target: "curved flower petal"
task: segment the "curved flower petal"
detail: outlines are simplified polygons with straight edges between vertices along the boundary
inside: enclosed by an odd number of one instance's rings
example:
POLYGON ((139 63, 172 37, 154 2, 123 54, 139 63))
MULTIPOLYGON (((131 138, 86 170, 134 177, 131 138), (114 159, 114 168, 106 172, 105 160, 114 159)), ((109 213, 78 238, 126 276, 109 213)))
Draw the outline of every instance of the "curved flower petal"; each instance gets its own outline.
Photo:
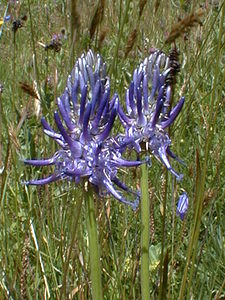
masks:
POLYGON ((36 166, 46 166, 55 164, 55 163, 57 159, 57 157, 55 156, 49 159, 37 160, 26 160, 26 159, 22 161, 26 164, 36 166))
POLYGON ((58 175, 54 174, 52 175, 51 175, 48 177, 42 179, 36 180, 32 180, 24 182, 24 184, 29 185, 43 185, 51 183, 56 181, 60 179, 61 179, 61 175, 60 174, 58 175))
POLYGON ((55 121, 58 128, 64 139, 69 146, 72 152, 74 157, 80 157, 82 153, 82 151, 80 143, 78 141, 72 140, 72 139, 66 131, 61 121, 58 113, 56 111, 54 114, 55 121))
POLYGON ((57 100, 57 104, 61 115, 63 119, 64 120, 67 127, 70 131, 73 131, 75 127, 76 126, 72 123, 70 118, 63 104, 62 100, 58 97, 57 100))
POLYGON ((176 177, 178 181, 182 180, 183 176, 183 174, 179 174, 175 172, 175 171, 171 166, 169 161, 166 155, 166 149, 165 151, 164 147, 160 147, 162 148, 159 148, 158 153, 159 157, 169 171, 176 177))
POLYGON ((107 179, 103 179, 103 183, 108 191, 119 201, 132 207, 133 210, 137 210, 136 209, 139 203, 139 198, 141 197, 137 196, 134 202, 129 201, 124 198, 113 186, 112 182, 108 181, 107 179))
POLYGON ((171 125, 174 121, 180 112, 183 106, 185 98, 183 96, 171 112, 169 116, 168 120, 165 121, 160 124, 163 129, 164 129, 171 125))

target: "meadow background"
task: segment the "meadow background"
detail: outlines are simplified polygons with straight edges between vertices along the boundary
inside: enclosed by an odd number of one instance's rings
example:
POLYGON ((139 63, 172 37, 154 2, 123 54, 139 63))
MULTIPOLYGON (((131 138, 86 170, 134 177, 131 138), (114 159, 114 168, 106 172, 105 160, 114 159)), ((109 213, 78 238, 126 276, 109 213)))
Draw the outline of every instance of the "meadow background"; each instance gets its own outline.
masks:
MULTIPOLYGON (((130 81, 132 73, 141 61, 150 54, 151 48, 158 48, 168 54, 175 43, 166 42, 173 26, 178 24, 176 45, 180 53, 181 70, 177 78, 174 99, 176 103, 181 95, 185 96, 185 104, 170 133, 173 151, 185 161, 186 167, 172 161, 174 168, 185 175, 179 184, 154 157, 149 171, 150 219, 150 243, 149 248, 150 266, 150 299, 225 299, 225 206, 225 157, 224 136, 225 132, 224 85, 225 80, 224 13, 224 1, 204 1, 166 0, 142 1, 119 0, 111 1, 21 0, 21 1, 0 1, 0 18, 3 18, 6 9, 11 18, 0 27, 0 219, 0 299, 91 299, 89 272, 89 254, 84 204, 78 217, 76 208, 77 199, 83 196, 82 188, 71 183, 62 181, 41 187, 27 187, 21 184, 24 180, 44 177, 51 171, 47 168, 37 168, 25 167, 21 160, 25 158, 51 157, 57 147, 54 142, 43 134, 40 119, 43 114, 50 124, 54 124, 53 113, 56 107, 56 97, 61 95, 65 87, 67 77, 78 57, 89 49, 99 53, 107 63, 112 83, 112 92, 118 91, 121 100, 130 81), (183 188, 189 195, 189 210, 183 222, 176 215, 176 202, 183 188), (179 22, 193 13, 197 19, 182 30, 179 22), (41 99, 39 100, 25 91, 34 86, 41 99), (21 19, 22 27, 15 30, 13 21, 21 19), (52 46, 52 39, 57 33, 58 47, 52 46), (185 296, 179 297, 181 289, 185 285, 185 296), (78 229, 75 239, 73 238, 74 226, 78 229)), ((140 208, 135 211, 110 198, 100 199, 96 196, 95 203, 98 226, 104 299, 141 299, 140 278, 140 208)), ((139 186, 139 171, 130 171, 125 175, 133 185, 139 186)))

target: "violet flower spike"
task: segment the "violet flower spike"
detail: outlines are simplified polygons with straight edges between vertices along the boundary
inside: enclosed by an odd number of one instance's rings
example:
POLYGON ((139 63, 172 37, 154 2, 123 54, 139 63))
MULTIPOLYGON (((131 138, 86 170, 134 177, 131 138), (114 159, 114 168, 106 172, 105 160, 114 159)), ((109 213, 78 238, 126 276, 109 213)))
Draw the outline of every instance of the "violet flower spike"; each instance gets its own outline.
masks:
MULTIPOLYGON (((78 59, 72 72, 68 77, 67 81, 67 85, 63 94, 57 100, 58 111, 54 111, 54 118, 58 133, 53 129, 43 117, 42 123, 45 134, 52 138, 59 144, 60 148, 52 157, 45 159, 24 160, 25 164, 33 166, 54 166, 54 173, 45 178, 24 182, 28 185, 41 185, 64 179, 78 184, 83 177, 95 186, 101 196, 111 194, 119 201, 136 209, 140 198, 140 193, 129 188, 119 180, 119 172, 122 167, 137 167, 143 162, 139 161, 130 161, 123 159, 122 154, 115 137, 112 136, 113 125, 120 109, 119 98, 116 93, 110 99, 110 84, 109 79, 106 75, 106 66, 99 55, 95 56, 90 50, 86 55, 84 54, 78 59)), ((139 72, 136 83, 140 84, 143 75, 139 72)), ((135 93, 132 86, 130 97, 132 107, 133 103, 131 97, 135 93)))
POLYGON ((166 130, 175 120, 181 111, 184 104, 184 97, 181 98, 174 108, 170 109, 171 87, 167 80, 166 80, 170 73, 171 69, 169 62, 169 58, 163 53, 159 51, 155 51, 134 71, 132 80, 130 85, 126 92, 125 100, 127 114, 120 105, 118 112, 121 122, 125 130, 125 133, 118 136, 118 140, 121 148, 121 152, 124 152, 126 147, 133 148, 140 153, 142 144, 146 143, 149 150, 156 158, 162 162, 165 166, 178 180, 182 179, 182 174, 178 174, 172 167, 168 158, 168 156, 180 162, 182 161, 170 150, 171 145, 171 141, 167 131, 166 130))

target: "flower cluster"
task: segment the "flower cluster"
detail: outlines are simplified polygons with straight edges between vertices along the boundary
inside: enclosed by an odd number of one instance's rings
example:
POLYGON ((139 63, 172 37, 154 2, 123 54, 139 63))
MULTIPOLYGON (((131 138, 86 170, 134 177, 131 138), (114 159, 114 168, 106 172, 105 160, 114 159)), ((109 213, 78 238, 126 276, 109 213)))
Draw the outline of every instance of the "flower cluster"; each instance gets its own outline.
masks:
POLYGON ((99 55, 95 56, 90 50, 85 57, 83 54, 77 61, 73 70, 67 81, 67 85, 63 94, 57 99, 58 111, 55 111, 54 117, 58 132, 51 127, 43 117, 42 124, 44 129, 44 133, 52 138, 59 144, 60 148, 51 158, 43 160, 24 160, 24 163, 35 166, 43 166, 54 165, 55 169, 53 174, 46 178, 38 180, 30 180, 25 184, 34 185, 40 185, 47 184, 60 179, 72 179, 76 184, 80 182, 81 178, 87 178, 98 190, 101 196, 110 192, 115 198, 124 203, 131 205, 134 209, 138 206, 139 193, 133 191, 120 181, 117 175, 117 171, 122 167, 137 166, 142 163, 139 161, 128 161, 123 159, 119 148, 113 136, 110 134, 118 111, 119 103, 118 95, 114 94, 110 100, 110 83, 109 79, 106 75, 106 66, 99 55), (127 200, 114 186, 134 196, 134 201, 127 200))
POLYGON ((119 116, 125 129, 125 134, 120 136, 121 147, 125 148, 130 145, 140 152, 143 142, 153 155, 163 163, 166 167, 178 180, 182 179, 182 175, 176 173, 174 169, 171 166, 167 156, 174 158, 181 162, 170 149, 171 141, 166 130, 174 121, 181 110, 184 103, 184 98, 182 97, 174 108, 170 110, 171 92, 171 86, 166 84, 166 79, 172 69, 169 66, 169 58, 163 53, 159 51, 155 51, 133 72, 133 79, 129 87, 126 92, 126 108, 127 114, 125 114, 121 106, 119 106, 119 116))
POLYGON ((179 160, 170 149, 171 142, 166 129, 175 119, 181 110, 185 98, 181 98, 177 105, 170 111, 171 87, 165 84, 166 78, 170 72, 169 62, 165 54, 157 51, 149 56, 134 72, 132 81, 126 93, 126 113, 124 112, 117 93, 111 96, 110 92, 110 81, 106 73, 106 65, 99 55, 94 55, 91 50, 84 54, 78 59, 72 72, 68 77, 66 87, 61 97, 57 99, 58 110, 54 114, 54 119, 57 128, 57 132, 42 118, 44 133, 55 140, 59 144, 60 148, 51 158, 39 160, 23 160, 27 165, 42 166, 54 165, 54 172, 49 177, 37 180, 31 180, 25 183, 33 186, 47 184, 60 179, 69 179, 78 183, 84 178, 96 187, 100 195, 112 194, 118 200, 136 209, 139 202, 140 193, 131 189, 120 181, 118 171, 124 167, 137 167, 143 162, 138 160, 130 161, 123 158, 123 154, 128 147, 140 152, 141 146, 144 142, 153 155, 163 162, 167 169, 179 179, 183 177, 174 171, 169 162, 167 155, 179 160), (117 114, 124 128, 124 133, 113 135, 112 130, 117 114))

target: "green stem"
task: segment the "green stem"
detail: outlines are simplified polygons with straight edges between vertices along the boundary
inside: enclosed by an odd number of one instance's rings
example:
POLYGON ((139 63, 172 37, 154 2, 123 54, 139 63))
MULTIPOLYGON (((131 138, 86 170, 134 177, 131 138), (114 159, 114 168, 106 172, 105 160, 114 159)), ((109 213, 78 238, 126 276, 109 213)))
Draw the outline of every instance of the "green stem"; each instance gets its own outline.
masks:
POLYGON ((166 237, 166 208, 167 198, 168 180, 168 172, 169 171, 165 170, 165 180, 163 184, 163 213, 162 218, 161 237, 161 249, 160 268, 160 273, 159 271, 160 277, 160 289, 159 298, 160 300, 163 299, 165 292, 165 288, 163 284, 163 277, 165 273, 164 270, 164 253, 166 237))
POLYGON ((148 168, 147 164, 143 164, 141 167, 141 222, 141 294, 142 300, 148 300, 150 296, 149 281, 149 251, 150 231, 149 225, 150 223, 150 205, 148 189, 148 168))
POLYGON ((37 61, 36 47, 35 46, 34 33, 32 17, 31 11, 30 0, 28 0, 28 7, 30 22, 31 38, 32 44, 34 60, 34 67, 36 79, 38 91, 41 98, 42 98, 40 82, 39 77, 39 73, 37 61))
POLYGON ((76 208, 75 206, 74 213, 74 221, 72 226, 72 230, 71 241, 68 253, 64 266, 63 274, 62 287, 60 295, 60 299, 66 299, 67 297, 67 293, 66 289, 67 283, 67 276, 69 265, 70 260, 73 247, 77 232, 79 218, 82 206, 82 197, 76 197, 77 199, 76 208))
MULTIPOLYGON (((120 43, 123 33, 123 29, 127 19, 129 8, 131 0, 127 0, 126 3, 125 11, 124 13, 122 22, 120 21, 119 31, 118 33, 118 37, 116 45, 114 54, 112 63, 110 68, 109 73, 111 76, 114 72, 116 75, 116 70, 118 54, 120 43)), ((122 11, 121 9, 120 7, 120 11, 122 11)), ((122 3, 121 4, 122 6, 122 3)))
POLYGON ((90 263, 90 273, 92 288, 92 296, 93 300, 102 300, 103 298, 101 277, 100 258, 100 251, 98 241, 98 235, 96 218, 95 211, 93 195, 93 190, 89 187, 88 192, 85 192, 85 202, 87 217, 86 215, 87 221, 88 239, 89 243, 90 263))

